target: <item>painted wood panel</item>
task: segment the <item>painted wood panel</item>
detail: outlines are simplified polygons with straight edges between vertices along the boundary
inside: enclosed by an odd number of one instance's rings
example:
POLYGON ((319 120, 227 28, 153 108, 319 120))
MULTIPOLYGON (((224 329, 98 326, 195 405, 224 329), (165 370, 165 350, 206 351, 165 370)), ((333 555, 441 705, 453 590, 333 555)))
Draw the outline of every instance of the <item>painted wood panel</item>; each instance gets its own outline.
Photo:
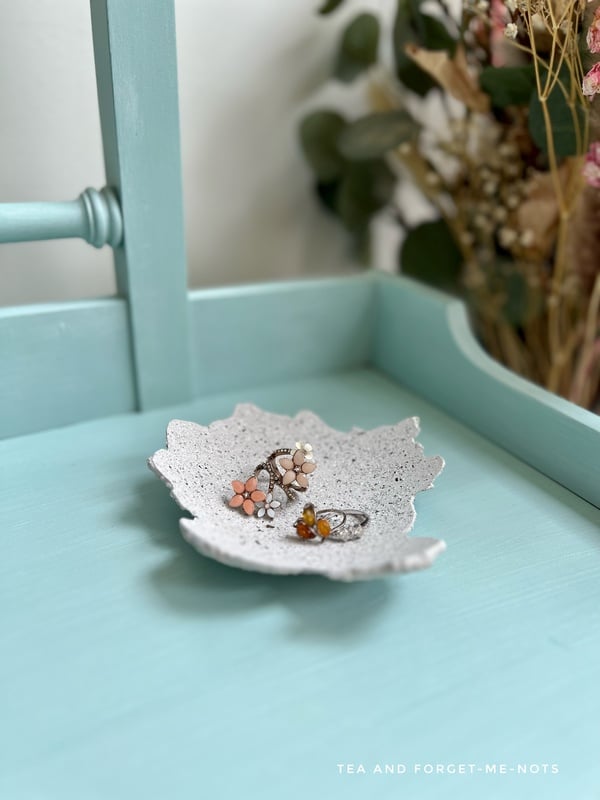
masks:
POLYGON ((600 507, 600 417, 546 391, 519 377, 489 357, 473 337, 463 303, 407 279, 378 275, 378 308, 373 361, 376 366, 491 440, 596 505, 600 507))
POLYGON ((108 244, 114 247, 122 243, 123 227, 120 207, 114 192, 106 187, 99 191, 89 187, 74 201, 62 202, 0 203, 0 243, 70 238, 81 238, 98 248, 108 244))
POLYGON ((124 221, 124 245, 114 251, 119 291, 129 302, 138 404, 141 410, 188 399, 193 395, 190 369, 186 270, 182 202, 174 12, 172 2, 165 0, 149 4, 144 0, 91 0, 92 21, 99 102, 107 183, 118 194, 124 221))
POLYGON ((132 410, 136 407, 126 305, 125 300, 111 299, 49 305, 0 309, 0 353, 2 368, 0 396, 0 439, 132 410))
POLYGON ((600 512, 425 401, 370 369, 233 391, 169 409, 116 417, 0 443, 0 463, 8 466, 0 483, 0 603, 4 641, 0 672, 2 714, 0 796, 17 800, 34 797, 97 800, 232 798, 335 798, 505 800, 592 798, 600 782, 598 665, 600 658, 600 512), (163 444, 166 422, 173 416, 207 422, 227 416, 238 401, 249 401, 276 412, 292 413, 307 405, 338 429, 391 424, 407 416, 419 415, 425 452, 443 454, 447 464, 434 489, 418 497, 415 534, 445 538, 448 548, 429 571, 360 584, 339 585, 317 577, 290 578, 246 573, 205 560, 183 542, 177 527, 181 511, 146 465, 146 457, 163 444), (413 764, 558 764, 559 774, 413 774, 413 764), (337 774, 340 761, 372 769, 376 763, 408 764, 408 775, 337 774))
MULTIPOLYGON (((297 281, 204 290, 190 293, 191 310, 192 356, 195 373, 195 393, 199 395, 262 384, 338 371, 365 364, 370 358, 375 308, 375 288, 370 274, 351 278, 297 281)), ((305 397, 305 404, 310 406, 310 397, 305 397)))

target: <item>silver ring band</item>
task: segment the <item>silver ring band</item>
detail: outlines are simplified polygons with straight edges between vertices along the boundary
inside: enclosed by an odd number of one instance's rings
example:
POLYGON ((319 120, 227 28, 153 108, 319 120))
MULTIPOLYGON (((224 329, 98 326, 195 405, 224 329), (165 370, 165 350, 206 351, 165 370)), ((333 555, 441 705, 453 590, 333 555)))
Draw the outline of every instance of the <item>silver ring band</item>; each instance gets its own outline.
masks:
POLYGON ((369 515, 365 512, 354 509, 339 509, 331 508, 329 509, 321 509, 316 512, 317 517, 322 517, 329 514, 334 515, 338 515, 342 517, 341 521, 332 526, 329 536, 326 538, 332 538, 341 541, 347 541, 358 538, 362 535, 364 526, 369 522, 369 515), (352 524, 347 524, 350 517, 353 518, 352 524))

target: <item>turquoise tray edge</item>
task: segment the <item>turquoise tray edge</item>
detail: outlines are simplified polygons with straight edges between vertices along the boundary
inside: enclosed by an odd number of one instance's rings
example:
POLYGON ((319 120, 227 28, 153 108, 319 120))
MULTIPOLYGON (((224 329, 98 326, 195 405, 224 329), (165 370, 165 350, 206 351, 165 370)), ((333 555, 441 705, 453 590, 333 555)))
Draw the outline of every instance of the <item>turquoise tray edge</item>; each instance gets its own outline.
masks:
POLYGON ((596 506, 600 507, 600 417, 518 376, 491 358, 483 349, 473 334, 464 304, 406 278, 377 274, 378 293, 373 362, 376 367, 422 396, 468 426, 596 506))
MULTIPOLYGON (((356 276, 276 282, 190 291, 188 298, 194 395, 201 398, 229 390, 327 374, 371 365, 596 506, 600 506, 600 417, 516 376, 485 353, 473 335, 463 303, 402 276, 371 271, 356 276), (277 349, 276 343, 291 340, 293 346, 277 349), (261 358, 259 353, 270 347, 273 357, 261 358)), ((135 408, 124 300, 115 298, 100 301, 46 305, 0 310, 0 332, 9 367, 5 376, 8 390, 0 402, 2 434, 19 435, 130 411, 135 408), (28 333, 25 344, 18 334, 26 326, 28 333)))

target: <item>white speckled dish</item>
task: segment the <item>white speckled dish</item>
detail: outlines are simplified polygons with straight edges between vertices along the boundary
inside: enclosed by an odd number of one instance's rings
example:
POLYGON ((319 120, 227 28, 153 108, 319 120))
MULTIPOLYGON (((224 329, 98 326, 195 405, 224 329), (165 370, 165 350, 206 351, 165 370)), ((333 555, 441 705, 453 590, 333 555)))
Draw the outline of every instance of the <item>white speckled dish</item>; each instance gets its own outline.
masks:
POLYGON ((333 430, 312 412, 302 411, 293 418, 264 411, 250 404, 239 405, 231 417, 206 426, 179 420, 170 421, 167 431, 167 448, 157 451, 148 461, 150 468, 166 483, 177 503, 194 517, 180 519, 182 534, 200 553, 232 566, 268 573, 291 574, 311 573, 345 581, 371 578, 394 572, 406 572, 428 567, 445 548, 445 542, 432 538, 408 536, 416 517, 413 501, 416 493, 433 487, 433 479, 443 470, 444 462, 440 456, 425 457, 421 445, 414 441, 419 431, 419 419, 413 416, 394 425, 364 431, 356 428, 347 433, 333 430), (282 503, 274 519, 251 517, 229 506, 232 479, 245 480, 259 463, 278 447, 294 447, 296 440, 312 443, 317 469, 310 477, 310 489, 293 502, 277 494, 282 503), (341 508, 362 509, 371 516, 361 538, 351 541, 301 540, 292 526, 308 500, 318 508, 341 508))

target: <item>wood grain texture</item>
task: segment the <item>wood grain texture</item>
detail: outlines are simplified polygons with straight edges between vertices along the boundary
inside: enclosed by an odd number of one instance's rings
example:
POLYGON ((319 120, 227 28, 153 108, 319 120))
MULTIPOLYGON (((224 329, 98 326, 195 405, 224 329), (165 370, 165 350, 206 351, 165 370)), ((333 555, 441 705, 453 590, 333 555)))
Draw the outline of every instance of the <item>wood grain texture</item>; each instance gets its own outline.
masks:
POLYGON ((119 292, 129 303, 138 405, 141 410, 190 399, 192 395, 191 363, 189 353, 187 286, 182 201, 175 35, 173 3, 168 0, 149 3, 144 0, 91 0, 92 21, 99 102, 107 182, 118 194, 124 221, 124 245, 114 251, 119 292))
POLYGON ((375 338, 373 364, 493 441, 594 504, 600 507, 600 417, 557 396, 521 378, 490 358, 476 341, 469 325, 466 309, 461 302, 404 278, 379 275, 375 338))
POLYGON ((0 438, 33 432, 85 420, 134 410, 135 400, 126 304, 123 300, 111 299, 0 309, 0 361, 2 368, 0 399, 0 438))
MULTIPOLYGON (((352 278, 299 281, 195 291, 188 300, 191 332, 189 369, 195 394, 201 396, 260 384, 325 374, 371 363, 594 504, 600 505, 600 418, 516 376, 488 357, 471 334, 463 304, 406 279, 372 273, 352 278)), ((2 312, 3 353, 10 365, 10 389, 5 398, 7 412, 2 430, 4 435, 42 429, 131 408, 122 404, 124 386, 128 404, 132 378, 123 374, 130 366, 122 304, 118 312, 108 312, 103 300, 98 304, 67 304, 69 338, 44 333, 48 318, 57 323, 67 320, 55 315, 46 318, 46 306, 25 310, 21 321, 19 308, 2 312), (114 363, 116 376, 97 374, 97 353, 101 365, 114 363), (84 321, 83 313, 101 309, 98 320, 84 321), (45 396, 33 391, 44 380, 45 396), (114 345, 124 351, 118 354, 106 350, 114 345), (37 312, 43 318, 36 328, 37 312), (48 364, 55 370, 49 378, 48 364)), ((179 361, 186 355, 177 351, 172 360, 179 361)))
MULTIPOLYGON (((194 394, 201 395, 296 377, 306 377, 363 365, 369 360, 372 341, 375 289, 371 276, 353 278, 301 281, 197 291, 190 294, 191 352, 189 369, 194 378, 194 394)), ((0 395, 0 438, 28 433, 134 409, 134 373, 130 351, 126 302, 111 300, 0 309, 0 349, 6 388, 0 395)), ((176 362, 184 356, 178 352, 172 359, 176 362)))
POLYGON ((371 356, 374 327, 375 301, 375 286, 371 274, 356 277, 294 281, 195 291, 190 294, 192 356, 195 373, 195 395, 201 395, 292 378, 308 377, 365 365, 371 356))
POLYGON ((2 552, 0 582, 3 641, 0 680, 2 714, 0 796, 18 800, 35 797, 128 800, 132 797, 227 800, 236 797, 301 800, 311 797, 439 800, 442 796, 476 800, 593 798, 599 786, 600 694, 596 691, 600 650, 600 512, 378 372, 367 370, 235 391, 164 410, 115 417, 0 443, 2 552), (308 404, 330 424, 343 429, 393 423, 409 415, 420 415, 425 452, 443 454, 447 465, 434 490, 417 498, 417 534, 444 537, 449 547, 429 572, 344 587, 313 576, 294 579, 240 572, 203 559, 183 542, 178 532, 179 511, 160 482, 146 469, 145 458, 164 442, 164 429, 171 416, 207 422, 230 414, 237 401, 251 401, 273 411, 291 413, 308 404), (338 762, 373 763, 558 763, 560 774, 544 776, 338 776, 338 762))

